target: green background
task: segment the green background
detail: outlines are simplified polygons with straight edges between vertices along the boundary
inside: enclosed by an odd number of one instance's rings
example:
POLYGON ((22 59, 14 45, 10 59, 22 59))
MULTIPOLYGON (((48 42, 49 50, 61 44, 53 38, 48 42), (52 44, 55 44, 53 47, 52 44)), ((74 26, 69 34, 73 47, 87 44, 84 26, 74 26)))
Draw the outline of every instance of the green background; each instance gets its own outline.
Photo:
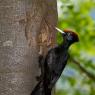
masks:
MULTIPOLYGON (((80 63, 82 67, 83 67, 94 76, 95 76, 95 0, 58 0, 58 15, 59 19, 58 23, 58 27, 63 30, 69 28, 77 32, 79 36, 80 40, 80 42, 75 44, 70 47, 69 52, 71 57, 76 60, 80 63)), ((71 60, 69 60, 68 64, 65 69, 61 76, 56 85, 56 95, 95 95, 95 79, 90 77, 84 72, 79 68, 79 66, 74 63, 71 58, 71 60)), ((57 41, 59 45, 62 41, 62 38, 60 34, 57 35, 57 41)))

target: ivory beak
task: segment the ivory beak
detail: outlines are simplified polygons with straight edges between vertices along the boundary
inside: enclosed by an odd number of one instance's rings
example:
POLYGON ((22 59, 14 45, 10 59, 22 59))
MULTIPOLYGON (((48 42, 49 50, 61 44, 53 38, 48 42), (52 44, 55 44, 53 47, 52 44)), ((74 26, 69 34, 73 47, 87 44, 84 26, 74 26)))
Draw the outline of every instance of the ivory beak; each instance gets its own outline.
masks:
POLYGON ((65 34, 65 32, 60 29, 56 27, 54 28, 59 32, 63 34, 65 34))

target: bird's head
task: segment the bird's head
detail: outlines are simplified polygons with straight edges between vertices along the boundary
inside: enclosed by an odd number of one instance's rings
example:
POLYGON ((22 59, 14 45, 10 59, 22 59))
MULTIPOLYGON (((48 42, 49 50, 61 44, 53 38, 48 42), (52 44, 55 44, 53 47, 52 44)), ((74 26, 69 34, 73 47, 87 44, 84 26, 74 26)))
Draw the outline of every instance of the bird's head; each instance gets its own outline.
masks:
POLYGON ((74 43, 79 41, 79 37, 78 37, 77 33, 76 33, 69 29, 64 29, 64 31, 63 31, 58 28, 56 28, 56 30, 62 33, 63 38, 65 42, 69 42, 70 45, 74 43))

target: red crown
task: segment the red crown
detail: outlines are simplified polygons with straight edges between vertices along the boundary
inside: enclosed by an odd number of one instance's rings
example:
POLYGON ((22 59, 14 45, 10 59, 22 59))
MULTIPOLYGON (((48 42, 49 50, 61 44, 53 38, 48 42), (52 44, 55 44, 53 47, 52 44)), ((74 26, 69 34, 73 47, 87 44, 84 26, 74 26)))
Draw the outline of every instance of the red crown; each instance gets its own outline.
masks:
POLYGON ((77 33, 70 29, 64 29, 64 32, 67 32, 71 34, 75 39, 79 41, 79 38, 77 33))

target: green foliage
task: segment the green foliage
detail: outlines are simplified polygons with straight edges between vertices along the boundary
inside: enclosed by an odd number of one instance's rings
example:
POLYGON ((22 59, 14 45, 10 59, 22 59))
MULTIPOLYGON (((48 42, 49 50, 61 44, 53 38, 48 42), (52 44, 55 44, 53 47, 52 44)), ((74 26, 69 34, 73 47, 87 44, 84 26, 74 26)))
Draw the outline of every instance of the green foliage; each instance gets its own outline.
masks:
POLYGON ((63 41, 62 34, 58 32, 57 35, 57 42, 59 45, 62 44, 63 41))
MULTIPOLYGON (((63 30, 65 28, 70 28, 77 32, 79 36, 80 40, 80 42, 76 44, 71 46, 70 50, 70 54, 72 57, 77 59, 83 67, 93 74, 95 75, 95 40, 95 5, 95 0, 58 0, 58 10, 59 18, 58 27, 63 30)), ((56 95, 95 95, 95 79, 94 81, 87 76, 87 75, 82 72, 81 71, 76 65, 71 63, 73 62, 68 62, 70 63, 65 70, 62 75, 61 78, 63 81, 59 81, 57 84, 56 91, 56 95), (60 89, 60 85, 63 85, 64 87, 60 89)), ((57 42, 60 44, 63 40, 59 33, 57 37, 57 42)))

